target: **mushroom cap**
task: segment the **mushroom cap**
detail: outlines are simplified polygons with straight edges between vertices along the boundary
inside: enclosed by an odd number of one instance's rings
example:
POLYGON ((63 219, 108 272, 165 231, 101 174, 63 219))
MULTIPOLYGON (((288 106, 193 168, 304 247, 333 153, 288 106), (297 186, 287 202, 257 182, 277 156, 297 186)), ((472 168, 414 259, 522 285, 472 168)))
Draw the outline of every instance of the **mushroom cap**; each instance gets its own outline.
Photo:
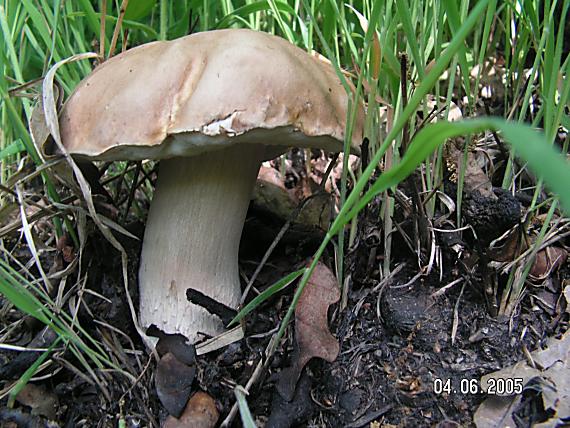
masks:
MULTIPOLYGON (((193 34, 176 40, 147 43, 127 51, 103 63, 78 85, 64 106, 60 116, 60 129, 63 143, 69 153, 98 160, 130 160, 157 159, 194 155, 237 143, 266 144, 266 157, 271 158, 289 146, 322 148, 331 151, 342 151, 348 104, 348 96, 332 66, 277 36, 245 29, 227 29, 193 34)), ((356 154, 362 139, 364 116, 363 108, 360 104, 352 137, 352 149, 356 154)), ((54 146, 45 145, 42 150, 47 156, 55 154, 54 146)))

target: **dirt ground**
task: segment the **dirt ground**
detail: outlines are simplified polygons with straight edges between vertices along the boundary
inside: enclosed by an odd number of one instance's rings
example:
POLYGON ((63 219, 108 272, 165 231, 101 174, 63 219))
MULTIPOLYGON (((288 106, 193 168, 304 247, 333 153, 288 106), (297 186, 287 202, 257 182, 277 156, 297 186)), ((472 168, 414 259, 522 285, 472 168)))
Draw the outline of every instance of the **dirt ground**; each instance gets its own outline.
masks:
MULTIPOLYGON (((289 328, 284 340, 251 389, 246 401, 258 423, 273 427, 376 427, 473 426, 473 414, 485 397, 483 393, 463 394, 459 391, 461 384, 524 359, 526 352, 543 345, 548 337, 558 337, 568 329, 569 315, 560 297, 563 284, 570 279, 570 265, 566 263, 550 272, 548 284, 529 288, 512 318, 495 317, 497 295, 490 288, 503 289, 508 276, 488 269, 489 243, 520 222, 527 199, 513 197, 495 189, 497 197, 491 200, 475 192, 465 194, 464 214, 477 231, 477 240, 467 233, 439 233, 436 238, 444 268, 419 275, 418 258, 405 243, 402 234, 414 235, 414 215, 405 217, 397 203, 394 218, 401 232, 393 234, 391 274, 381 280, 379 268, 384 261, 378 198, 360 217, 358 235, 346 255, 347 290, 342 302, 329 308, 330 330, 338 340, 341 352, 333 363, 313 358, 304 370, 292 400, 286 402, 275 389, 281 371, 290 365, 294 347, 294 329, 289 328), (433 384, 450 380, 455 392, 437 394, 433 384)), ((77 356, 63 349, 54 353, 51 363, 37 373, 39 391, 28 390, 31 398, 17 400, 14 408, 8 408, 6 393, 0 404, 0 425, 8 427, 63 427, 160 426, 168 415, 158 398, 155 380, 158 361, 146 351, 132 323, 122 282, 120 256, 96 230, 92 228, 83 257, 87 288, 94 292, 84 295, 77 317, 85 330, 103 343, 114 362, 133 377, 108 369, 85 373, 77 356)), ((235 402, 234 385, 245 385, 252 376, 271 337, 291 302, 294 287, 289 287, 260 306, 246 320, 246 339, 215 352, 196 358, 190 391, 204 391, 214 399, 221 423, 235 402)), ((255 283, 259 291, 308 262, 323 236, 322 230, 294 225, 286 232, 255 283)), ((245 225, 240 254, 240 267, 245 278, 250 277, 285 221, 252 206, 245 225)), ((56 337, 34 319, 9 308, 7 301, 1 301, 0 321, 8 344, 42 349, 53 343, 56 337)), ((20 378, 36 359, 37 353, 0 350, 0 384, 4 389, 20 378)), ((549 418, 536 396, 527 391, 515 412, 517 426, 526 427, 549 418)), ((129 255, 130 294, 137 303, 136 275, 141 243, 117 234, 129 255)), ((22 263, 29 259, 29 249, 17 237, 3 244, 22 263)), ((58 263, 67 264, 60 253, 45 253, 43 260, 48 269, 58 263)), ((125 227, 136 236, 143 237, 144 224, 135 220, 125 227)), ((334 268, 334 255, 330 247, 323 257, 324 264, 334 268)), ((453 197, 456 189, 451 181, 445 191, 453 197)), ((231 426, 241 426, 238 415, 231 426)), ((558 245, 570 245, 567 238, 558 245)), ((419 254, 424 262, 430 256, 419 254)))

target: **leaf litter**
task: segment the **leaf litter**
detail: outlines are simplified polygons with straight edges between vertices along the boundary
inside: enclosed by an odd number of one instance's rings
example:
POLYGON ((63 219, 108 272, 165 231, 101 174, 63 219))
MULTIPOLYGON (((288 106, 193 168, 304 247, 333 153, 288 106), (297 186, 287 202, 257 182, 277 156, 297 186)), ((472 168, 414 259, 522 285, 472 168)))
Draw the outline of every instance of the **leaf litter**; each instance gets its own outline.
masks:
POLYGON ((302 293, 295 310, 295 347, 293 353, 291 366, 282 370, 277 387, 279 394, 287 401, 292 401, 297 383, 306 364, 313 358, 320 358, 330 362, 335 360, 339 351, 339 344, 337 340, 330 332, 328 324, 328 308, 340 299, 340 292, 336 278, 329 268, 319 262, 302 293))
POLYGON ((541 421, 533 421, 532 426, 542 428, 562 426, 570 422, 570 332, 567 331, 560 339, 549 339, 544 347, 529 354, 527 360, 518 362, 514 365, 486 375, 481 378, 482 388, 487 391, 492 380, 494 385, 510 380, 520 379, 523 386, 523 392, 519 394, 501 394, 489 396, 479 407, 473 416, 477 428, 499 428, 515 426, 514 420, 520 420, 521 402, 533 394, 535 399, 540 400, 544 410, 549 416, 547 420, 541 421))

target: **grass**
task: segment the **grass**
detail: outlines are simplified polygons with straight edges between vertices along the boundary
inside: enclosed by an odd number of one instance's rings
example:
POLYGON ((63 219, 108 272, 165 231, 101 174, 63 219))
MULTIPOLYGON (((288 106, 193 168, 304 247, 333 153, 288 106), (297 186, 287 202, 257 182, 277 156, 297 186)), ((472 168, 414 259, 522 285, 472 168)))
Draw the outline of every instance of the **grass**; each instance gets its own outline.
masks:
MULTIPOLYGON (((26 84, 44 76, 55 63, 82 52, 101 52, 106 58, 129 47, 150 41, 172 39, 197 31, 245 27, 277 34, 307 51, 316 50, 331 59, 341 80, 347 79, 340 69, 350 70, 357 90, 350 101, 368 103, 365 135, 369 142, 369 166, 356 172, 354 181, 344 167, 341 190, 341 207, 310 267, 294 274, 301 277, 294 299, 280 327, 278 337, 282 336, 302 290, 318 260, 330 243, 335 244, 339 284, 344 282, 345 235, 355 237, 359 214, 373 199, 381 197, 383 208, 379 224, 384 224, 383 276, 391 271, 392 215, 396 207, 393 191, 415 171, 422 186, 413 207, 431 225, 439 208, 437 200, 428 196, 441 188, 446 173, 445 146, 447 139, 463 135, 469 143, 493 131, 510 145, 510 155, 494 180, 511 193, 530 186, 534 196, 519 233, 533 239, 532 248, 506 273, 510 276, 498 297, 501 314, 512 315, 524 294, 528 273, 544 237, 556 232, 554 218, 570 212, 570 167, 564 159, 568 148, 568 137, 560 146, 554 145, 560 125, 569 126, 570 60, 564 49, 564 24, 570 1, 525 2, 488 0, 474 2, 446 0, 411 1, 253 0, 190 1, 142 0, 100 2, 90 1, 3 0, 0 10, 1 44, 0 103, 0 179, 4 189, 30 184, 20 178, 28 160, 38 166, 43 162, 36 150, 28 129, 40 84, 26 84), (502 111, 495 111, 496 118, 473 118, 487 101, 480 96, 479 85, 488 82, 489 59, 502 62, 491 70, 504 73, 491 86, 502 93, 502 111), (446 119, 455 102, 461 104, 465 121, 424 123, 418 112, 425 118, 430 112, 426 101, 431 94, 446 119), (545 216, 537 237, 529 230, 532 220, 545 216), (378 175, 381 166, 391 166, 378 175), (391 119, 385 123, 386 110, 391 119), (119 12, 127 4, 124 15, 119 12)), ((64 345, 89 356, 90 365, 111 367, 94 339, 79 339, 85 333, 75 319, 72 324, 62 304, 49 301, 38 289, 34 278, 12 265, 8 252, 3 255, 2 293, 18 308, 57 330, 64 345)), ((58 69, 56 77, 66 96, 91 69, 94 62, 76 60, 58 69)), ((61 236, 66 232, 82 236, 84 222, 78 213, 57 209, 53 218, 53 234, 61 236)), ((46 202, 53 205, 61 204, 60 185, 50 169, 44 169, 41 174, 46 202)), ((113 184, 139 178, 138 172, 148 174, 153 164, 138 166, 136 176, 130 163, 108 168, 118 178, 113 184)), ((466 168, 460 168, 455 198, 457 227, 465 226, 461 214, 466 168)), ((430 271, 433 265, 418 255, 434 248, 426 230, 423 236, 413 237, 420 265, 430 271)), ((30 206, 34 199, 25 195, 19 201, 5 191, 1 199, 4 208, 15 205, 30 206)), ((289 282, 285 279, 253 303, 260 303, 289 282)), ((351 109, 345 147, 348 147, 356 109, 351 109)), ((149 196, 153 188, 143 179, 142 187, 149 196)), ((469 144, 465 144, 462 162, 466 162, 469 144)), ((37 238, 28 235, 28 245, 37 238)))

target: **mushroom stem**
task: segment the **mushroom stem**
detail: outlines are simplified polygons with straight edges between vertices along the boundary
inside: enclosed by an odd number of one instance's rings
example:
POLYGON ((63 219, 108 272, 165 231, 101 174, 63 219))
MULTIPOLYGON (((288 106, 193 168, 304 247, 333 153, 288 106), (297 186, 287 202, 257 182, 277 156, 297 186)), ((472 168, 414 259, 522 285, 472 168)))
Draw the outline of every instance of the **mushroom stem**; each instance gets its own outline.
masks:
POLYGON ((148 217, 143 244, 139 274, 140 300, 140 321, 144 328, 154 324, 166 333, 181 333, 194 343, 199 332, 214 336, 225 330, 220 319, 203 308, 188 302, 185 290, 192 288, 232 308, 237 308, 241 294, 238 267, 238 256, 239 244, 252 189, 264 154, 264 146, 245 144, 186 158, 174 158, 161 161, 159 176, 148 217))

